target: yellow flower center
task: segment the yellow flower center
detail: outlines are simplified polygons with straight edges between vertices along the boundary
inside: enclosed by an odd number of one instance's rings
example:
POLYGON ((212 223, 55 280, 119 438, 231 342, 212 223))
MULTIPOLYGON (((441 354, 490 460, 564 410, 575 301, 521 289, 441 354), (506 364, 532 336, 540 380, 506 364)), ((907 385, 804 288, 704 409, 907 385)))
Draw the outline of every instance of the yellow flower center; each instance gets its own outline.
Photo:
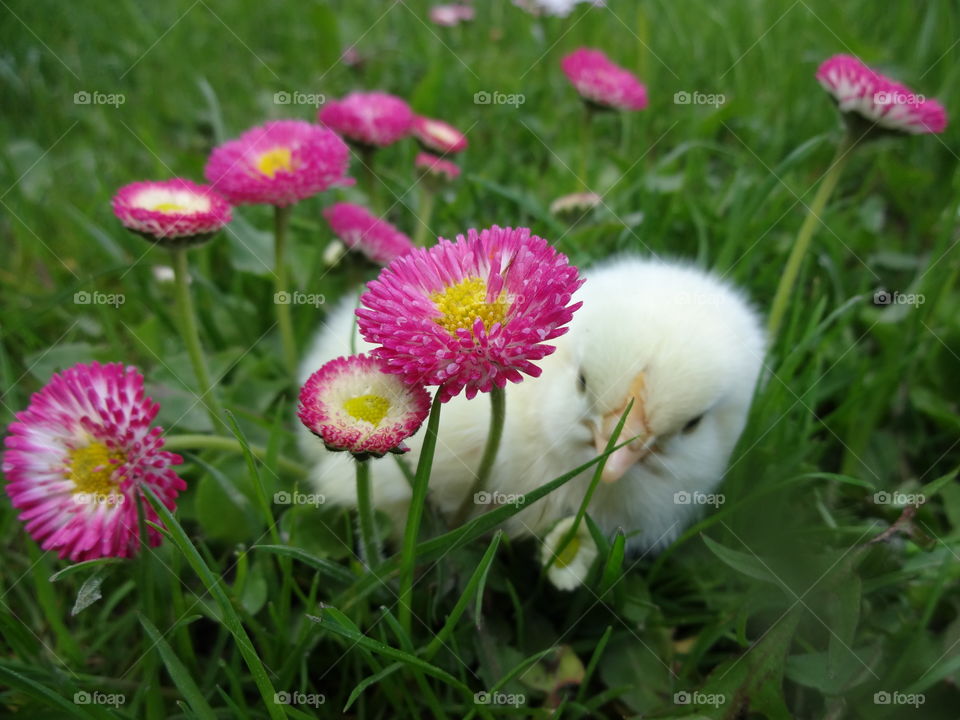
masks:
POLYGON ((479 318, 487 331, 496 323, 504 324, 508 308, 505 293, 501 292, 500 296, 492 303, 487 302, 487 285, 482 279, 474 277, 465 279, 443 290, 432 294, 431 299, 442 315, 434 320, 456 338, 457 329, 472 330, 475 319, 479 318))
POLYGON ((113 474, 119 465, 127 460, 123 453, 111 450, 102 442, 91 442, 91 444, 69 451, 69 467, 66 475, 75 485, 73 492, 105 497, 117 490, 119 483, 112 478, 113 474))
POLYGON ((580 548, 580 541, 578 537, 574 536, 559 553, 555 561, 555 565, 558 567, 563 568, 569 565, 576 557, 580 548))
POLYGON ((344 402, 343 408, 351 417, 368 422, 377 427, 388 412, 391 406, 390 401, 380 395, 368 394, 351 398, 344 402))
POLYGON ((188 208, 173 202, 163 202, 155 204, 151 209, 151 210, 164 213, 181 213, 186 212, 188 208))
POLYGON ((266 152, 260 155, 256 163, 257 169, 263 174, 272 179, 279 170, 290 172, 293 170, 291 149, 284 147, 277 147, 266 152))

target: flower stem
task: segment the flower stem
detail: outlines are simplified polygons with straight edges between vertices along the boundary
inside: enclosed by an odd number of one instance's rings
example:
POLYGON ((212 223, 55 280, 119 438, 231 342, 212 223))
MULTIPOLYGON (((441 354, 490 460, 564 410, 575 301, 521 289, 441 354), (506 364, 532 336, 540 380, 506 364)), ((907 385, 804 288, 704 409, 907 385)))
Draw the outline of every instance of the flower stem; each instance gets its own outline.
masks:
POLYGON ((415 475, 410 506, 408 512, 400 560, 400 592, 398 600, 399 610, 398 614, 401 625, 408 634, 411 630, 412 608, 412 592, 417 543, 421 521, 425 504, 436 445, 442 404, 440 400, 442 388, 439 388, 433 402, 415 475))
POLYGON ((856 145, 856 140, 847 133, 838 145, 835 155, 815 195, 803 224, 800 229, 780 279, 773 302, 768 322, 768 332, 771 345, 774 341, 782 324, 789 300, 804 259, 810 247, 814 231, 820 221, 820 217, 841 175, 849 156, 856 145))
POLYGON ((505 418, 505 389, 494 386, 490 394, 491 406, 491 414, 487 438, 476 477, 468 494, 461 503, 454 521, 455 527, 463 524, 470 514, 471 506, 474 502, 474 497, 485 485, 492 471, 502 437, 505 418))
POLYGON ((370 476, 370 460, 356 460, 356 478, 357 500, 363 559, 368 568, 374 568, 381 560, 372 504, 370 476))
MULTIPOLYGON (((232 452, 240 454, 244 451, 238 439, 214 435, 196 434, 181 434, 177 435, 164 436, 164 449, 172 451, 191 450, 189 449, 199 450, 203 449, 232 452)), ((307 468, 295 461, 282 457, 277 457, 277 466, 284 471, 302 478, 308 474, 307 468)), ((261 446, 248 445, 252 454, 263 461, 267 455, 267 449, 261 446)))
POLYGON ((593 111, 590 106, 584 103, 581 121, 581 135, 580 139, 581 149, 580 166, 579 179, 583 190, 586 191, 590 190, 588 179, 588 169, 591 146, 593 111))
POLYGON ((435 205, 436 193, 432 190, 421 184, 421 201, 419 207, 417 226, 414 233, 413 244, 417 247, 425 247, 430 233, 430 223, 435 205))
POLYGON ((276 294, 274 299, 278 325, 281 337, 285 367, 291 377, 295 379, 297 372, 297 353, 291 313, 290 295, 287 285, 287 271, 285 258, 286 240, 290 214, 292 206, 275 206, 275 286, 276 294))
POLYGON ((175 278, 176 304, 180 329, 199 387, 199 399, 209 413, 214 429, 225 432, 226 428, 221 407, 211 381, 204 354, 200 342, 196 318, 189 286, 189 274, 186 248, 173 248, 171 252, 175 278))
POLYGON ((360 150, 361 172, 362 183, 367 195, 370 208, 374 213, 379 214, 382 210, 379 194, 379 181, 374 170, 374 160, 376 152, 376 148, 371 146, 365 146, 360 150))

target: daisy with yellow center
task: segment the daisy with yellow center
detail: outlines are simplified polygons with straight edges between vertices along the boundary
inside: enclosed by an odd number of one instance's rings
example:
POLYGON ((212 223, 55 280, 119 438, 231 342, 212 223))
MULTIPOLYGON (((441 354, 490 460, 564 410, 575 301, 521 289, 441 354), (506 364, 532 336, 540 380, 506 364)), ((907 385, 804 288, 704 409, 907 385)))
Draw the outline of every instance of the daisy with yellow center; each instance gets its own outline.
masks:
POLYGON ((523 379, 522 373, 535 377, 541 372, 534 363, 555 350, 546 342, 566 332, 566 326, 579 305, 570 299, 582 282, 577 269, 569 264, 566 257, 526 229, 492 227, 481 231, 471 230, 453 242, 441 238, 434 247, 414 250, 388 264, 377 280, 369 284, 357 313, 361 334, 369 342, 379 346, 371 352, 383 361, 388 372, 396 373, 410 382, 440 386, 440 399, 445 402, 464 390, 468 398, 523 379))
MULTIPOLYGON (((46 550, 54 550, 63 558, 80 561, 104 557, 128 557, 136 554, 141 548, 136 500, 147 486, 173 511, 177 494, 187 486, 170 468, 182 461, 179 456, 163 450, 162 429, 150 426, 160 407, 144 394, 143 377, 133 368, 118 363, 103 365, 93 363, 77 365, 53 376, 49 383, 32 397, 28 409, 18 413, 5 441, 2 469, 7 480, 6 491, 30 535, 46 550)), ((150 504, 143 503, 146 520, 159 524, 159 519, 150 504)), ((148 528, 148 544, 159 545, 162 536, 156 529, 148 528)))
POLYGON ((380 362, 366 355, 355 355, 330 361, 310 376, 300 391, 298 417, 310 431, 322 439, 328 449, 352 452, 358 459, 406 451, 403 441, 415 433, 429 412, 430 398, 422 386, 405 383, 401 378, 384 373, 380 362))
POLYGON ((184 179, 173 179, 165 181, 145 181, 132 183, 118 190, 112 201, 114 213, 128 229, 153 241, 171 247, 180 247, 199 244, 207 240, 231 220, 231 208, 225 199, 208 187, 196 184, 184 179))
POLYGON ((349 151, 345 143, 331 130, 308 122, 296 120, 277 120, 249 129, 238 138, 230 140, 215 148, 208 159, 204 172, 207 181, 233 204, 271 204, 282 208, 324 191, 333 186, 351 184, 351 180, 345 176, 349 160, 349 151))

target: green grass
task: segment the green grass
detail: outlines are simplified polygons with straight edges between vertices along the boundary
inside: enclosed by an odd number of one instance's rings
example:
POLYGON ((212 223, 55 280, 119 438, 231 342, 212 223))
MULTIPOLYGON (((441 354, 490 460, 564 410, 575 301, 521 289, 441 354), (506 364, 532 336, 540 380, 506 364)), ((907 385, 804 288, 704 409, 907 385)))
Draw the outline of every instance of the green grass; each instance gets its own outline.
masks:
MULTIPOLYGON (((954 718, 960 697, 960 488, 951 475, 959 463, 960 332, 956 245, 958 130, 946 134, 880 142, 856 152, 822 218, 779 340, 771 350, 749 423, 721 488, 727 500, 658 557, 620 559, 615 538, 605 538, 595 582, 573 594, 554 591, 539 576, 534 545, 494 535, 489 522, 422 545, 410 634, 397 619, 397 559, 366 575, 355 556, 356 524, 337 508, 270 504, 274 492, 300 489, 293 438, 293 397, 274 320, 269 209, 241 208, 230 232, 191 256, 201 334, 244 445, 258 445, 262 463, 226 449, 185 454, 188 484, 163 545, 131 562, 89 564, 50 580, 68 564, 44 554, 27 538, 7 501, 0 511, 0 634, 0 712, 38 718, 464 717, 472 714, 541 717, 562 702, 562 717, 681 717, 695 708, 674 703, 675 692, 696 690, 721 702, 698 709, 706 717, 954 718), (928 501, 885 536, 901 510, 872 500, 880 490, 925 493, 928 501), (870 301, 879 288, 924 295, 921 306, 877 307, 870 301), (923 707, 874 704, 880 691, 923 694, 923 707), (520 707, 473 704, 477 691, 525 697, 520 707), (118 706, 73 702, 82 691, 123 700, 118 706), (301 705, 276 705, 270 692, 301 693, 301 705), (88 599, 103 596, 71 615, 79 593, 88 599)), ((0 6, 2 308, 0 371, 5 425, 55 370, 83 360, 120 360, 140 367, 162 408, 159 420, 171 434, 206 433, 211 422, 194 398, 191 365, 177 332, 172 284, 155 281, 151 268, 170 263, 168 254, 121 230, 108 205, 114 189, 137 178, 198 177, 212 145, 270 117, 313 118, 313 107, 274 105, 276 91, 341 95, 354 88, 382 88, 409 98, 417 111, 453 122, 470 136, 462 180, 439 201, 429 231, 443 236, 495 223, 531 226, 582 265, 622 250, 692 259, 741 285, 760 309, 768 309, 793 239, 842 132, 838 116, 812 76, 819 61, 835 52, 853 52, 957 112, 960 12, 950 0, 872 2, 868 0, 610 1, 611 8, 539 22, 502 0, 477 3, 477 21, 453 30, 430 26, 425 3, 298 2, 38 2, 0 6), (558 68, 560 56, 581 44, 600 46, 648 83, 651 105, 642 113, 597 118, 587 175, 605 197, 603 207, 571 228, 547 213, 551 199, 580 189, 580 106, 558 68), (677 91, 725 94, 720 108, 673 104, 677 91), (524 94, 520 106, 474 104, 479 91, 524 94), (121 106, 74 104, 79 91, 124 95, 121 106), (122 293, 122 305, 77 305, 77 292, 122 293), (336 63, 342 48, 355 42, 366 61, 355 69, 336 63)), ((331 194, 297 205, 289 238, 294 284, 331 300, 371 270, 325 275, 320 257, 330 237, 319 213, 331 194)), ((412 186, 412 142, 385 149, 378 159, 389 219, 413 234, 419 198, 412 186)), ((297 306, 293 318, 300 347, 323 318, 323 307, 297 306)), ((442 532, 427 514, 429 539, 442 532)))

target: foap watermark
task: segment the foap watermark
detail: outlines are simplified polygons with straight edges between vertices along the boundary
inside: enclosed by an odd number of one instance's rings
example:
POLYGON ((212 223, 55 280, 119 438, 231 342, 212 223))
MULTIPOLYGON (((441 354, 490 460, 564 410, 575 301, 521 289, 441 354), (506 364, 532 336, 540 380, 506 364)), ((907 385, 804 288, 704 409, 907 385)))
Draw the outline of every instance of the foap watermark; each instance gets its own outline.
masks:
POLYGON ((879 691, 874 694, 873 699, 875 705, 909 705, 917 708, 925 703, 925 695, 921 693, 906 693, 898 691, 879 691))
POLYGON ((526 698, 524 694, 518 693, 506 693, 498 691, 491 692, 485 691, 481 691, 474 694, 474 704, 479 705, 510 706, 516 708, 525 704, 526 698))
POLYGON ((903 92, 881 91, 874 93, 873 100, 874 104, 883 106, 894 105, 916 105, 924 103, 926 99, 925 95, 903 92))
POLYGON ((118 506, 123 504, 126 500, 126 496, 120 493, 102 493, 78 492, 73 495, 73 500, 75 504, 82 505, 97 505, 118 506))
POLYGON ((891 492, 885 491, 879 491, 873 495, 874 503, 880 505, 891 505, 899 507, 905 507, 909 506, 918 507, 926 502, 926 496, 922 493, 905 493, 898 491, 891 492))
POLYGON ((311 305, 315 307, 319 307, 325 303, 325 295, 321 294, 311 293, 279 291, 274 294, 274 303, 281 305, 311 305))
POLYGON ((725 95, 720 93, 705 93, 697 91, 679 91, 674 94, 674 104, 679 105, 710 105, 718 107, 726 102, 725 95))
POLYGON ((79 291, 74 294, 73 299, 74 304, 81 305, 110 305, 117 308, 125 303, 125 295, 121 293, 105 293, 97 291, 92 292, 86 291, 79 291))
POLYGON ((874 305, 884 306, 893 305, 908 305, 918 307, 926 302, 924 294, 910 293, 901 293, 897 291, 891 291, 881 288, 876 290, 873 296, 874 305))
POLYGON ((474 503, 478 505, 512 505, 519 507, 525 504, 526 500, 524 494, 510 493, 505 493, 498 491, 481 491, 474 494, 474 503))
POLYGON ((306 93, 298 91, 279 91, 274 93, 273 98, 274 105, 302 105, 316 107, 323 105, 326 101, 325 95, 320 93, 306 93))
POLYGON ((298 491, 289 492, 287 491, 279 491, 274 494, 273 499, 274 503, 280 505, 308 505, 316 507, 325 503, 325 495, 317 493, 302 493, 298 491))
POLYGON ((321 693, 306 693, 298 691, 281 691, 274 694, 274 703, 278 705, 284 705, 307 706, 316 708, 325 703, 325 695, 321 693))
POLYGON ((82 90, 76 92, 73 97, 74 104, 79 105, 110 105, 116 107, 125 104, 125 95, 121 93, 105 93, 98 91, 90 91, 82 90))
POLYGON ((674 694, 673 699, 674 704, 681 705, 710 706, 718 708, 726 702, 726 695, 718 693, 705 693, 698 690, 694 691, 679 691, 674 694))
POLYGON ((525 95, 518 93, 509 94, 497 91, 487 91, 479 91, 474 94, 474 103, 478 105, 510 105, 516 108, 525 103, 525 95))
POLYGON ((717 507, 725 503, 725 497, 723 494, 705 493, 698 491, 688 492, 690 491, 678 491, 674 493, 674 503, 677 505, 710 505, 717 507))
POLYGON ((118 693, 106 693, 98 691, 89 692, 87 691, 78 691, 74 693, 73 700, 74 704, 79 705, 103 705, 117 708, 126 703, 126 698, 124 694, 118 693))

